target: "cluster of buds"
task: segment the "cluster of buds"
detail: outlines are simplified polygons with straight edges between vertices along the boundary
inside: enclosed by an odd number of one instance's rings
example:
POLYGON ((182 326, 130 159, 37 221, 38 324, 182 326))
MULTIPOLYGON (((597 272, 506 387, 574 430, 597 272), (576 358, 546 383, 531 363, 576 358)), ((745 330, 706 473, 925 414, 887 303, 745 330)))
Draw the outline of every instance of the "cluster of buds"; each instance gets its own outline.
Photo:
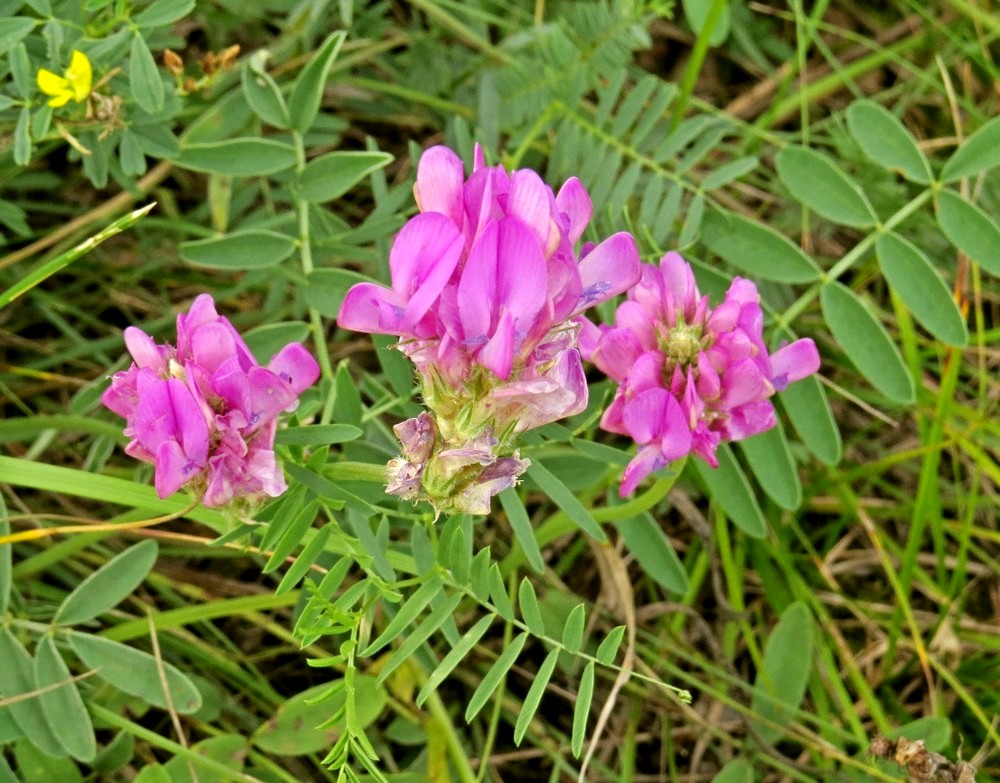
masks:
POLYGON ((127 454, 155 466, 154 484, 161 499, 185 486, 208 507, 226 506, 238 499, 248 504, 279 495, 287 488, 273 450, 278 414, 295 409, 299 395, 317 379, 320 370, 314 358, 298 342, 286 346, 264 367, 260 366, 231 322, 217 313, 211 295, 197 296, 188 313, 177 316, 177 345, 157 345, 151 337, 134 326, 125 329, 125 343, 134 361, 128 369, 114 375, 102 398, 104 405, 126 419, 127 454))
POLYGON ((471 176, 466 178, 462 161, 446 146, 429 149, 419 163, 414 193, 420 212, 398 233, 390 253, 391 289, 372 283, 357 284, 347 293, 338 316, 339 325, 350 330, 399 336, 398 347, 416 366, 424 402, 431 413, 397 426, 403 456, 389 464, 389 492, 411 500, 428 500, 438 512, 489 513, 491 496, 511 486, 530 464, 514 447, 517 434, 580 412, 586 407, 588 391, 578 347, 580 313, 631 288, 639 279, 640 261, 634 240, 627 232, 575 249, 591 216, 591 198, 576 178, 568 180, 556 195, 534 171, 487 167, 477 146, 471 176))
POLYGON ((211 77, 218 73, 229 69, 234 65, 241 49, 240 45, 234 44, 216 53, 210 51, 204 54, 197 63, 202 75, 202 79, 196 79, 192 76, 185 76, 185 62, 181 55, 170 49, 165 49, 163 53, 163 64, 167 71, 177 79, 184 93, 191 93, 203 88, 211 81, 211 77))

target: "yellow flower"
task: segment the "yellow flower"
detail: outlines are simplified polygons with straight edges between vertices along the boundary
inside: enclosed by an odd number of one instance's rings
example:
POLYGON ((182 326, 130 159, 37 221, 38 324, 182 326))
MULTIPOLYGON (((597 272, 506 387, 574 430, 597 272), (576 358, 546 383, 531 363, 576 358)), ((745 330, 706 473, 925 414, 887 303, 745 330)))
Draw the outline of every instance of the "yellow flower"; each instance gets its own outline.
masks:
POLYGON ((81 51, 73 50, 70 66, 62 77, 46 69, 39 69, 37 76, 37 83, 40 90, 47 95, 52 96, 48 102, 51 107, 58 107, 63 106, 71 100, 78 102, 83 102, 91 92, 92 84, 92 68, 89 59, 81 51))

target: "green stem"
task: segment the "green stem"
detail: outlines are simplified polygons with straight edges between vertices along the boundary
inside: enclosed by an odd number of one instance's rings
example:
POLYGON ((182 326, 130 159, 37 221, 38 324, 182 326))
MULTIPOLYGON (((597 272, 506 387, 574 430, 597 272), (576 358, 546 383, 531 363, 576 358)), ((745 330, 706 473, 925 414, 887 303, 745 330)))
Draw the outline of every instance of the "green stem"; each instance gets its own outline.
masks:
POLYGON ((726 0, 713 0, 706 19, 699 33, 684 72, 680 86, 680 94, 671 121, 670 129, 672 133, 682 121, 687 104, 690 99, 710 44, 710 39, 726 7, 726 0))

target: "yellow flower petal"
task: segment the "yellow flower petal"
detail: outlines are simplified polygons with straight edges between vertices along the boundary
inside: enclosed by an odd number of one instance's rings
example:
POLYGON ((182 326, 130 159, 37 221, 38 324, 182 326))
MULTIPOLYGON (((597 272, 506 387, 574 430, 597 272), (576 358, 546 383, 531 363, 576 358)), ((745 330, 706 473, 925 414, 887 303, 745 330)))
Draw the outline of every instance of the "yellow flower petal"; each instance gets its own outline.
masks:
POLYGON ((92 66, 86 55, 77 50, 73 50, 70 67, 66 72, 66 77, 72 85, 74 99, 78 102, 82 102, 89 96, 92 86, 92 66))
POLYGON ((60 96, 65 92, 69 92, 69 81, 63 77, 43 68, 38 71, 37 76, 37 83, 40 90, 44 93, 51 96, 60 96))
POLYGON ((60 107, 68 103, 73 96, 72 92, 68 90, 52 98, 48 101, 48 105, 52 107, 60 107))

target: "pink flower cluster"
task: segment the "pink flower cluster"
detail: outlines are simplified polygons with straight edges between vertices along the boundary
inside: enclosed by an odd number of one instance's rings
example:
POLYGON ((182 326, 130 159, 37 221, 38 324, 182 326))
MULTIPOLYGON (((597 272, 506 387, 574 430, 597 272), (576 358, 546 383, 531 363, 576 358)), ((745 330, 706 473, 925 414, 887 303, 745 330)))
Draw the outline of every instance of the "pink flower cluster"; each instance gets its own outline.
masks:
POLYGON ((177 345, 157 345, 151 337, 135 327, 125 329, 125 343, 134 361, 128 369, 115 374, 102 399, 105 406, 126 419, 127 454, 155 465, 155 489, 162 499, 186 485, 208 507, 224 506, 238 497, 252 502, 263 497, 280 495, 287 487, 273 450, 278 413, 295 409, 299 395, 319 377, 319 365, 301 344, 290 344, 275 355, 267 367, 261 367, 228 319, 218 315, 211 295, 197 296, 188 313, 177 316, 177 345))
POLYGON ((629 495, 648 474, 692 452, 717 467, 715 452, 719 442, 740 440, 775 426, 774 408, 769 398, 787 385, 819 370, 819 355, 812 340, 802 338, 770 355, 762 339, 763 315, 756 286, 750 281, 736 277, 721 304, 713 310, 699 292, 689 265, 677 252, 663 256, 659 266, 643 265, 641 279, 617 310, 614 326, 586 324, 580 341, 585 357, 620 385, 600 424, 605 430, 630 436, 640 447, 639 454, 627 465, 621 488, 622 496, 629 495))
POLYGON ((512 484, 528 465, 509 445, 518 433, 582 411, 587 404, 587 387, 577 343, 579 326, 575 318, 587 308, 627 290, 639 280, 639 256, 632 235, 619 232, 599 244, 575 249, 593 210, 588 194, 576 178, 568 180, 556 194, 532 171, 487 167, 477 146, 472 174, 467 179, 461 159, 447 147, 433 147, 420 158, 414 192, 420 212, 401 229, 390 252, 391 288, 365 282, 350 289, 338 315, 339 326, 356 331, 398 335, 400 348, 418 367, 425 402, 433 414, 432 420, 401 432, 433 430, 430 450, 404 441, 404 460, 390 465, 390 491, 405 497, 429 499, 439 509, 488 513, 490 496, 512 484), (436 459, 467 461, 459 470, 442 470, 436 459), (473 489, 489 479, 489 494, 473 489), (496 460, 513 458, 499 469, 496 460))

